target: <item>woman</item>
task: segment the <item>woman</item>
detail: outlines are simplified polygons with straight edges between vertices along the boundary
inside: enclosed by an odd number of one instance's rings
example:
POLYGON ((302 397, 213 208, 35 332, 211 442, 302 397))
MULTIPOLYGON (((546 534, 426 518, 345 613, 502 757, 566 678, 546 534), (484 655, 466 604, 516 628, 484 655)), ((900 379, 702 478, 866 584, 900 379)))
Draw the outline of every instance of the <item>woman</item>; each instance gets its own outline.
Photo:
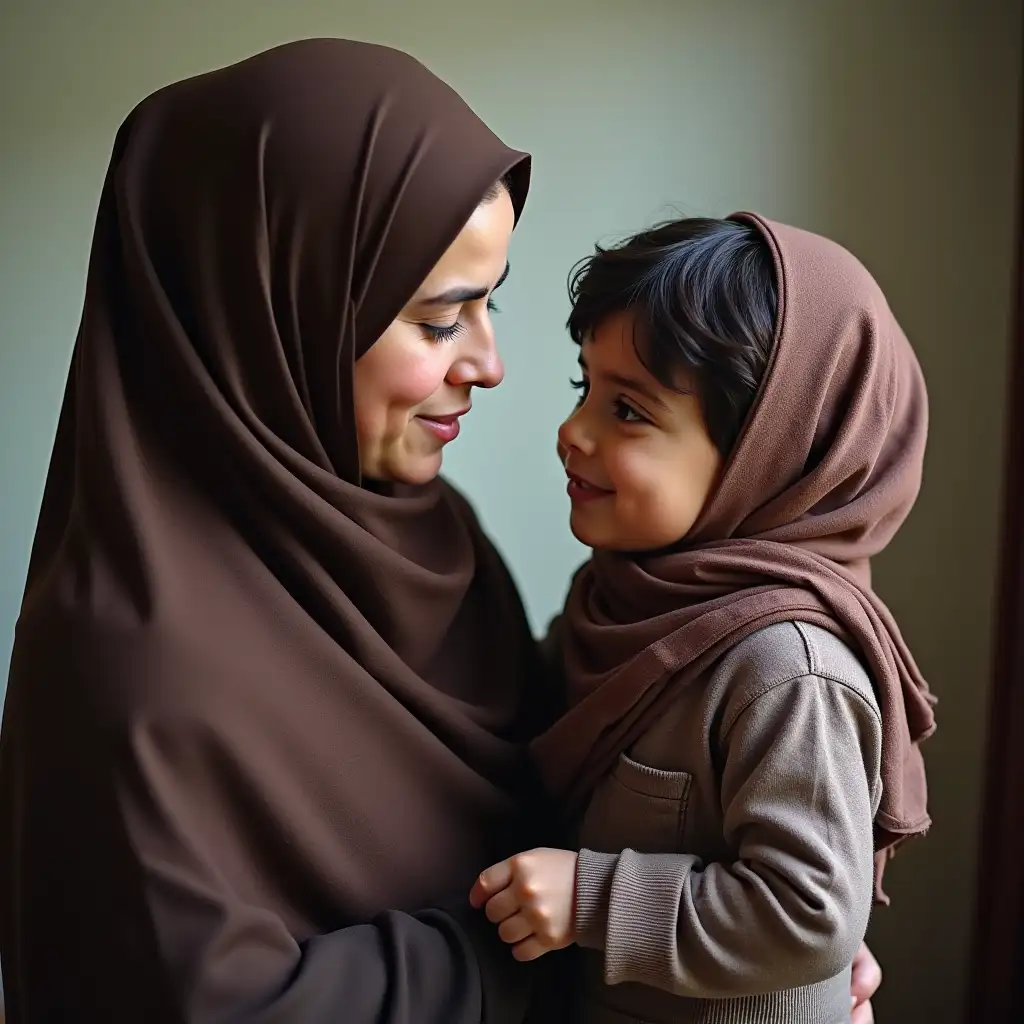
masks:
POLYGON ((502 145, 452 91, 409 57, 381 47, 326 39, 290 45, 159 92, 134 111, 119 133, 101 200, 85 303, 19 621, 0 748, 0 943, 11 1022, 435 1022, 521 1021, 531 982, 464 900, 476 871, 524 843, 520 808, 535 805, 524 781, 523 742, 534 730, 530 686, 541 678, 523 610, 507 572, 463 499, 437 477, 443 445, 454 437, 475 387, 494 387, 502 375, 487 311, 490 295, 504 277, 509 237, 527 195, 529 158, 502 145))

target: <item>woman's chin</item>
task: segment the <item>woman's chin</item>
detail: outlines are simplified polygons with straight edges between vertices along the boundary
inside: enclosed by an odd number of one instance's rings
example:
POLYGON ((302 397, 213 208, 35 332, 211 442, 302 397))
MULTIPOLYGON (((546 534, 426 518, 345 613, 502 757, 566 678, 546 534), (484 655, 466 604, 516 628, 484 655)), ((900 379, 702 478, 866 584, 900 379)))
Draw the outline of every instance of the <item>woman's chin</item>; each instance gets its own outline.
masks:
POLYGON ((428 484, 436 478, 441 471, 443 458, 442 451, 408 459, 395 468, 393 479, 399 483, 411 486, 420 486, 428 484))

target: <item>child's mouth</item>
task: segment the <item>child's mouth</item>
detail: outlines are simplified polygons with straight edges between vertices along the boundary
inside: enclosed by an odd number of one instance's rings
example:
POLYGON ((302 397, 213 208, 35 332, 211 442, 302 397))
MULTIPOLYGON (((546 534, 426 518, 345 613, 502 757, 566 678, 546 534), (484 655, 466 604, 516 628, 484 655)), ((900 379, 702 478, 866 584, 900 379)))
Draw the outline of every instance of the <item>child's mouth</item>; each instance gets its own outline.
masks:
POLYGON ((598 487, 581 477, 567 471, 568 480, 567 491, 570 500, 575 504, 585 504, 611 495, 615 492, 598 487))

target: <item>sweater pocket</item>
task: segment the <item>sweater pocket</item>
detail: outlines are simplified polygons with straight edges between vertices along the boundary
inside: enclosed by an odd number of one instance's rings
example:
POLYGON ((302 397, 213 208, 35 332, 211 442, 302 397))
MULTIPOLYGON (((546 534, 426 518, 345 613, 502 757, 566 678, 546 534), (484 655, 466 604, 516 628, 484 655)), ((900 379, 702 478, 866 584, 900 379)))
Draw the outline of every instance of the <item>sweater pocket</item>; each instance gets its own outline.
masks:
POLYGON ((616 853, 628 848, 643 853, 668 853, 681 851, 692 776, 688 773, 651 768, 622 754, 612 772, 595 791, 585 818, 583 832, 583 845, 598 851, 616 853))

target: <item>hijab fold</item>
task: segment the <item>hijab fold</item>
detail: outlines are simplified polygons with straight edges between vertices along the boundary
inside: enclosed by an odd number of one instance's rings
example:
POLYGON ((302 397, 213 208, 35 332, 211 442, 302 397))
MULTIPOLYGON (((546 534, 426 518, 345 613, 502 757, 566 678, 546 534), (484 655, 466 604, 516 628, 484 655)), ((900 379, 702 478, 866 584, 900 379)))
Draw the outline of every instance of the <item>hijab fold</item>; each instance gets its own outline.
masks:
POLYGON ((578 808, 603 774, 658 718, 666 704, 747 635, 787 619, 808 622, 833 632, 860 654, 875 684, 883 719, 882 800, 875 821, 879 863, 902 839, 927 831, 926 780, 919 744, 934 731, 933 699, 888 609, 871 588, 869 559, 884 548, 909 513, 920 486, 927 428, 927 398, 919 364, 875 281, 853 256, 829 240, 749 214, 736 215, 761 231, 773 251, 779 294, 776 341, 757 401, 719 483, 686 541, 670 553, 635 558, 597 551, 573 578, 561 628, 570 709, 533 747, 547 784, 568 806, 578 808))

